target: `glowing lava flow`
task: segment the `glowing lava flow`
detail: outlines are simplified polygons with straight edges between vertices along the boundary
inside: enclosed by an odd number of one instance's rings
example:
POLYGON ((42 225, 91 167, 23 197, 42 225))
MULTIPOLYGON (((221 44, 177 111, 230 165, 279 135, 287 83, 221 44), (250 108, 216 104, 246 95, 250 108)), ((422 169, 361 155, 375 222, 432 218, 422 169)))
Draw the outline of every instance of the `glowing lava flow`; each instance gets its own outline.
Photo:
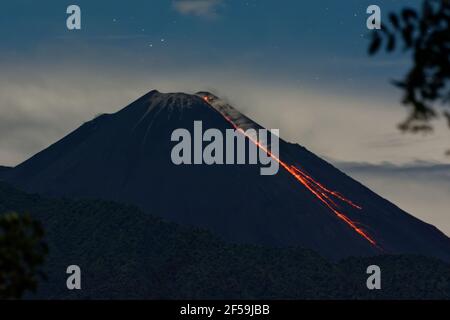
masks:
POLYGON ((240 132, 277 162, 300 183, 305 187, 340 219, 353 229, 356 232, 374 246, 378 247, 376 241, 367 233, 358 226, 357 223, 353 221, 340 211, 339 207, 332 198, 332 196, 346 203, 354 208, 361 210, 362 208, 358 205, 347 199, 338 192, 330 190, 315 180, 309 175, 300 169, 293 165, 289 165, 280 159, 269 150, 256 139, 249 135, 241 128, 236 125, 229 117, 212 106, 207 96, 204 96, 203 99, 207 104, 216 110, 232 125, 234 129, 240 132))
POLYGON ((332 191, 328 189, 308 175, 304 172, 300 170, 296 167, 295 166, 291 166, 296 172, 300 174, 310 182, 315 185, 324 192, 330 194, 343 201, 355 208, 360 210, 363 208, 362 207, 354 203, 350 200, 346 198, 336 191, 332 191))

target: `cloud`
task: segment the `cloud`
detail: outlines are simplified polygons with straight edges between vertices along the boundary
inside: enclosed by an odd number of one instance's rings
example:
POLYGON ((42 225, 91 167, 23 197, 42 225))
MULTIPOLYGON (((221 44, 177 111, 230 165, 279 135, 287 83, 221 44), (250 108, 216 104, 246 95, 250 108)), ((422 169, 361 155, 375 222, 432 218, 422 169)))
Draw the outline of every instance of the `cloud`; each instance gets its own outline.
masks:
POLYGON ((82 54, 83 58, 68 56, 62 61, 48 61, 36 54, 36 58, 24 60, 13 57, 0 62, 0 114, 0 164, 14 165, 19 163, 69 132, 98 113, 115 112, 149 90, 195 92, 202 90, 213 91, 229 100, 231 104, 267 128, 279 128, 282 138, 290 142, 301 144, 320 156, 345 161, 377 163, 387 160, 396 163, 408 163, 417 159, 445 162, 449 160, 443 155, 448 145, 448 128, 441 134, 436 133, 427 137, 400 134, 395 125, 404 117, 404 110, 382 99, 370 99, 336 90, 331 87, 324 89, 318 84, 303 81, 299 84, 291 79, 269 74, 233 60, 233 64, 221 62, 199 64, 195 58, 176 59, 166 51, 159 51, 142 57, 139 53, 118 54, 119 58, 109 57, 108 48, 82 54), (126 58, 126 64, 117 62, 126 58))
POLYGON ((436 226, 442 231, 450 236, 450 216, 448 215, 450 206, 450 199, 448 196, 450 193, 450 164, 444 164, 418 161, 403 165, 396 165, 388 162, 377 165, 365 163, 335 163, 336 166, 371 189, 378 194, 389 200, 407 212, 421 219, 436 226))
POLYGON ((222 0, 176 0, 172 2, 175 10, 181 14, 186 15, 191 15, 208 18, 213 18, 217 16, 217 11, 218 7, 222 4, 222 0))
POLYGON ((449 160, 442 155, 448 144, 448 129, 441 135, 436 134, 427 138, 400 134, 394 125, 404 116, 402 109, 389 103, 382 98, 374 100, 334 91, 330 88, 300 86, 288 79, 272 76, 266 76, 245 65, 217 63, 213 65, 190 63, 180 59, 183 69, 165 54, 142 60, 137 55, 127 56, 126 64, 107 59, 108 55, 100 50, 99 55, 82 61, 69 57, 64 60, 44 62, 38 58, 6 63, 9 59, 0 59, 0 165, 15 165, 63 137, 83 123, 93 118, 96 114, 115 112, 153 88, 165 92, 196 92, 202 90, 214 91, 263 126, 270 128, 279 128, 282 137, 286 140, 303 145, 318 155, 341 160, 346 162, 330 161, 350 175, 406 211, 436 226, 450 235, 450 219, 448 215, 450 204, 450 165, 412 161, 419 159, 442 163, 449 160), (393 163, 382 163, 386 159, 393 163))

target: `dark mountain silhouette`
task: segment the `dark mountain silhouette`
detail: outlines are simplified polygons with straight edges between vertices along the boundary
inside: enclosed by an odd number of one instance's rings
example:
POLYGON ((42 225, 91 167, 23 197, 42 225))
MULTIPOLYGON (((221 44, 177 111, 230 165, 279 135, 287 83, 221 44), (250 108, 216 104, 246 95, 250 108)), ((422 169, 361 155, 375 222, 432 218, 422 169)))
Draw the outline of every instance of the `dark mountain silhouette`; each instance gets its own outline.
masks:
POLYGON ((146 212, 183 224, 201 227, 213 231, 227 241, 274 246, 300 246, 312 249, 327 257, 334 258, 373 255, 384 253, 411 253, 424 254, 450 261, 450 239, 436 228, 415 218, 379 196, 301 146, 280 141, 280 159, 296 168, 294 174, 282 166, 275 176, 261 176, 257 165, 174 165, 171 160, 171 149, 176 143, 169 141, 173 130, 179 128, 192 129, 194 120, 203 120, 203 129, 214 128, 224 131, 236 125, 244 129, 261 127, 213 95, 204 92, 193 95, 179 93, 167 94, 151 91, 119 112, 100 116, 86 123, 64 138, 18 166, 6 174, 6 180, 25 190, 53 196, 68 196, 78 198, 98 198, 136 205, 146 212), (343 195, 363 208, 358 209, 344 199, 343 195), (330 198, 334 205, 328 204, 330 198))
POLYGON ((0 166, 0 178, 1 180, 3 175, 4 175, 12 169, 12 168, 4 166, 0 166))
POLYGON ((11 211, 27 212, 43 224, 49 249, 44 270, 48 280, 39 282, 37 294, 29 294, 26 298, 35 299, 246 299, 450 299, 450 265, 436 259, 419 256, 395 256, 389 255, 360 258, 349 258, 334 265, 313 251, 302 248, 278 248, 249 245, 236 245, 225 243, 205 230, 180 226, 163 220, 133 207, 100 200, 83 200, 51 199, 22 192, 0 182, 0 213, 11 211), (82 290, 67 291, 65 270, 69 264, 78 264, 82 271, 82 290), (382 268, 382 290, 367 291, 366 282, 367 278, 366 267, 374 263, 382 268))

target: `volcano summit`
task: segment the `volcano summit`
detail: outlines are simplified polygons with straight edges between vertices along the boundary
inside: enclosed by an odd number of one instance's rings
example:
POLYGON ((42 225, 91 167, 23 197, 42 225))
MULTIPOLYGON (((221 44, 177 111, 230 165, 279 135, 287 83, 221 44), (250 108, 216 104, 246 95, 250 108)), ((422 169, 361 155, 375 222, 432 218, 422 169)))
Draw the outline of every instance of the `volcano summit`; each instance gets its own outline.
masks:
POLYGON ((329 258, 336 259, 349 256, 364 256, 385 253, 412 253, 428 255, 450 261, 450 239, 436 228, 406 213, 301 146, 279 140, 279 155, 270 154, 270 146, 261 146, 245 133, 247 129, 264 129, 221 99, 207 92, 200 92, 193 95, 181 93, 163 93, 151 91, 117 113, 103 115, 85 124, 56 143, 4 174, 6 180, 20 188, 45 195, 84 198, 98 198, 136 205, 147 212, 175 222, 209 229, 228 241, 281 247, 300 246, 312 249, 329 258), (179 166, 171 161, 171 151, 174 146, 171 136, 174 130, 181 128, 192 131, 194 121, 202 121, 203 130, 218 129, 224 136, 227 129, 239 130, 250 143, 254 143, 280 165, 280 171, 274 176, 261 176, 258 166, 247 164, 220 166, 203 165, 179 166))

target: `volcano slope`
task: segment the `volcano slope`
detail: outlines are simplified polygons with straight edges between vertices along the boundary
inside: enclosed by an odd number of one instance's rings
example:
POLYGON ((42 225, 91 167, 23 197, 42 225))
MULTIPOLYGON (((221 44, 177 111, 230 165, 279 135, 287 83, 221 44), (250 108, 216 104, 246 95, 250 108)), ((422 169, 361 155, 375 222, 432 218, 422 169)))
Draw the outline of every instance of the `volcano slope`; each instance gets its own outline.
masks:
POLYGON ((337 263, 331 263, 313 251, 301 248, 282 248, 226 243, 205 230, 182 226, 168 222, 133 207, 108 201, 94 200, 49 199, 38 195, 24 193, 0 181, 0 218, 4 212, 29 212, 34 219, 42 223, 45 231, 45 241, 49 246, 49 252, 42 270, 46 276, 46 280, 39 279, 37 292, 27 294, 24 298, 33 299, 358 299, 450 299, 450 266, 438 259, 413 255, 386 255, 371 257, 352 257, 337 263), (82 290, 66 290, 67 266, 75 262, 82 270, 82 290), (382 270, 382 290, 366 290, 367 265, 377 264, 382 270))
POLYGON ((12 169, 10 167, 0 166, 0 181, 2 178, 2 176, 8 174, 6 173, 12 169))
POLYGON ((228 241, 279 247, 300 246, 314 250, 324 256, 333 259, 346 257, 404 253, 424 254, 450 261, 450 239, 436 228, 415 218, 379 196, 300 145, 280 141, 280 171, 274 176, 261 176, 258 165, 174 165, 171 159, 171 150, 176 143, 170 140, 174 129, 185 128, 192 132, 194 121, 202 121, 203 129, 215 128, 223 131, 234 128, 260 128, 260 126, 214 95, 204 92, 193 95, 181 93, 163 93, 151 91, 117 113, 102 115, 84 124, 72 133, 8 172, 5 179, 21 189, 46 195, 79 198, 96 198, 136 205, 146 212, 181 224, 207 228, 228 241))

